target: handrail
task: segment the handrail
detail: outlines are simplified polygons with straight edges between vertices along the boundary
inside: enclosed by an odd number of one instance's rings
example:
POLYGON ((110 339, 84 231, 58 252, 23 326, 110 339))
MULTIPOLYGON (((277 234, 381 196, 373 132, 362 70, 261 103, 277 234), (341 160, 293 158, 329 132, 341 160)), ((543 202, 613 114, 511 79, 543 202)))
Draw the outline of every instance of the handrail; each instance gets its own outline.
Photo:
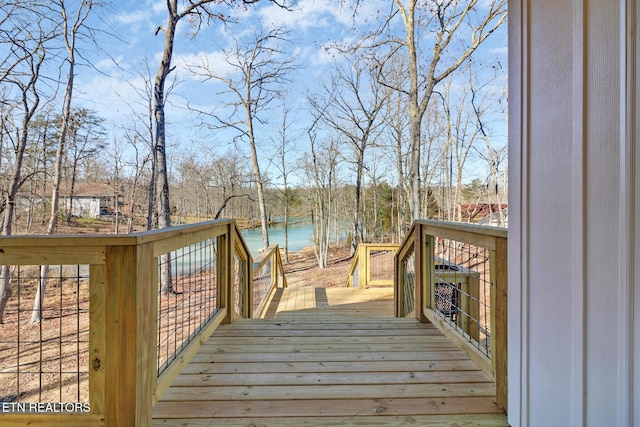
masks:
MULTIPOLYGON (((72 236, 0 236, 0 266, 8 266, 19 275, 13 278, 13 291, 32 302, 32 287, 21 274, 38 265, 60 265, 61 277, 64 266, 73 266, 73 282, 79 299, 74 304, 86 303, 89 307, 77 311, 78 324, 87 321, 88 332, 78 331, 78 336, 88 336, 88 342, 78 342, 77 347, 84 346, 76 355, 82 366, 78 366, 78 377, 88 378, 88 386, 78 384, 78 389, 87 387, 88 406, 79 406, 83 413, 12 413, 0 415, 0 424, 10 426, 28 423, 111 426, 129 425, 150 426, 153 405, 186 363, 218 325, 239 316, 246 317, 251 314, 249 302, 252 279, 252 257, 233 220, 219 220, 128 235, 72 236), (170 268, 173 292, 159 293, 160 268, 170 268), (169 357, 160 371, 160 346, 167 344, 167 336, 175 336, 169 357), (159 267, 158 259, 166 255, 171 261, 170 267, 159 267)), ((13 316, 17 316, 16 326, 23 324, 21 301, 10 300, 13 316)), ((61 296, 68 279, 65 272, 58 285, 61 296)), ((63 310, 61 297, 59 311, 63 310)))
POLYGON ((287 283, 281 256, 279 245, 275 244, 270 246, 254 260, 252 287, 251 293, 253 296, 252 309, 250 317, 263 318, 270 301, 278 287, 287 288, 287 283))
POLYGON ((399 244, 372 244, 368 243, 358 245, 351 264, 347 279, 346 286, 356 288, 363 291, 372 286, 393 286, 394 280, 392 266, 390 265, 386 272, 384 266, 386 260, 376 258, 376 262, 373 262, 372 258, 374 254, 378 255, 388 253, 395 254, 399 247, 399 244))
POLYGON ((419 220, 414 223, 395 256, 395 316, 403 317, 412 315, 421 321, 430 321, 461 346, 496 382, 496 402, 507 411, 507 254, 508 232, 502 228, 427 220, 419 220), (489 296, 488 301, 484 295, 485 291, 489 296))

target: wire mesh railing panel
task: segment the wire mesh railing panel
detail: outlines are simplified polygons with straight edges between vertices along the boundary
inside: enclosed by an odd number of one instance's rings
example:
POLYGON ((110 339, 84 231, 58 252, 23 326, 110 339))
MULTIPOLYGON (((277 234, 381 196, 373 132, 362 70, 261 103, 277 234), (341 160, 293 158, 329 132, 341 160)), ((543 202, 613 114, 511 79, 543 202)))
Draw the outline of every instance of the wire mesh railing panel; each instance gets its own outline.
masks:
POLYGON ((415 253, 413 247, 408 254, 400 261, 400 273, 402 277, 402 287, 401 292, 402 298, 401 302, 402 306, 402 312, 406 318, 407 317, 414 314, 415 306, 415 253))
POLYGON ((244 312, 244 294, 247 287, 247 273, 248 263, 241 258, 236 251, 234 255, 234 272, 233 281, 234 303, 234 311, 237 316, 242 317, 244 312))
POLYGON ((208 239, 160 256, 159 261, 158 333, 157 337, 158 347, 158 375, 160 375, 218 311, 220 306, 218 298, 217 273, 217 244, 216 239, 208 239))
POLYGON ((389 282, 389 286, 393 284, 394 272, 394 257, 396 250, 377 250, 373 249, 370 251, 369 262, 369 280, 373 282, 389 282))
POLYGON ((258 270, 254 270, 253 279, 253 293, 252 297, 253 311, 256 314, 266 300, 272 287, 273 283, 272 277, 273 259, 272 261, 273 256, 270 256, 270 259, 263 264, 258 270))
POLYGON ((352 268, 351 279, 351 287, 355 288, 359 288, 360 284, 359 279, 360 281, 359 273, 360 267, 359 263, 364 261, 357 259, 357 261, 356 259, 352 268))
POLYGON ((490 274, 489 251, 482 247, 447 239, 437 238, 435 245, 434 277, 433 296, 434 300, 432 306, 435 312, 446 322, 464 336, 475 346, 486 355, 490 357, 490 336, 491 332, 490 315, 490 291, 491 279, 490 274))
POLYGON ((10 292, 0 324, 0 403, 17 404, 23 402, 36 402, 58 404, 58 412, 88 412, 89 398, 89 306, 90 302, 88 266, 72 265, 52 266, 0 266, 0 280, 10 280, 10 292), (38 287, 41 287, 41 299, 35 304, 38 287))

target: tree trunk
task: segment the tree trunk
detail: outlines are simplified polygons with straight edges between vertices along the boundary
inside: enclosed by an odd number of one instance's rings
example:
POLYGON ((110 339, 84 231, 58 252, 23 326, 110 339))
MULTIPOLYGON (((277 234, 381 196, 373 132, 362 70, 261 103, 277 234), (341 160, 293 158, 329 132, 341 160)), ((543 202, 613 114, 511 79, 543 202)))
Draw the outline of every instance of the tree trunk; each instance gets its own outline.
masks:
MULTIPOLYGON (((23 120, 21 136, 15 155, 15 159, 12 172, 11 183, 9 190, 6 194, 3 220, 1 234, 7 236, 12 235, 12 226, 15 207, 15 199, 20 186, 22 165, 28 137, 28 125, 30 118, 29 113, 25 111, 25 120, 23 120)), ((0 323, 3 323, 4 312, 9 298, 11 294, 11 284, 10 269, 8 265, 0 268, 0 323)))
MULTIPOLYGON (((171 226, 171 217, 166 150, 166 125, 164 107, 165 109, 165 85, 168 74, 172 71, 171 65, 176 27, 179 18, 176 13, 177 9, 175 2, 167 1, 169 15, 165 32, 165 40, 163 56, 156 74, 154 89, 154 114, 156 125, 156 133, 154 151, 156 161, 157 183, 159 190, 157 195, 158 207, 158 229, 166 228, 171 226)), ((171 258, 169 254, 162 254, 160 258, 160 288, 163 295, 174 291, 171 279, 172 275, 171 268, 171 258)), ((150 194, 154 191, 150 190, 150 194)))
POLYGON ((71 225, 71 221, 73 210, 73 203, 75 184, 76 180, 77 166, 77 159, 74 159, 72 168, 72 172, 70 188, 68 196, 69 198, 69 204, 68 209, 66 215, 66 221, 67 225, 71 225))
MULTIPOLYGON (((64 36, 68 57, 69 64, 66 88, 63 103, 62 120, 56 155, 56 160, 54 170, 54 179, 51 200, 51 208, 49 221, 47 229, 47 235, 53 235, 57 227, 59 204, 59 195, 62 176, 62 162, 70 121, 75 72, 75 48, 76 38, 84 24, 93 6, 92 2, 83 0, 79 6, 78 14, 71 28, 68 27, 67 12, 64 3, 61 3, 61 16, 63 20, 64 36)), ((41 268, 40 281, 34 303, 30 323, 39 323, 42 315, 42 308, 49 266, 44 264, 41 268)))
MULTIPOLYGON (((0 235, 8 236, 12 234, 12 229, 15 207, 15 200, 21 184, 21 175, 24 155, 29 137, 29 125, 39 105, 39 96, 35 85, 39 78, 39 73, 40 67, 44 59, 44 53, 38 55, 34 53, 30 58, 31 64, 32 74, 27 84, 14 82, 20 89, 22 93, 22 104, 24 108, 24 114, 22 122, 22 127, 18 144, 15 150, 15 158, 11 178, 11 183, 4 202, 4 215, 2 219, 1 226, 0 235), (33 102, 29 107, 29 91, 34 95, 33 102)), ((0 267, 0 323, 3 323, 4 313, 9 298, 11 294, 11 284, 10 269, 8 265, 0 267)))
MULTIPOLYGON (((250 104, 245 103, 245 106, 247 117, 246 121, 247 125, 247 132, 249 139, 251 154, 253 172, 256 183, 261 223, 262 236, 264 249, 269 247, 268 223, 263 180, 260 169, 257 152, 256 142, 253 125, 253 115, 249 108, 250 104)), ((251 80, 247 78, 247 99, 250 100, 250 92, 251 80)))

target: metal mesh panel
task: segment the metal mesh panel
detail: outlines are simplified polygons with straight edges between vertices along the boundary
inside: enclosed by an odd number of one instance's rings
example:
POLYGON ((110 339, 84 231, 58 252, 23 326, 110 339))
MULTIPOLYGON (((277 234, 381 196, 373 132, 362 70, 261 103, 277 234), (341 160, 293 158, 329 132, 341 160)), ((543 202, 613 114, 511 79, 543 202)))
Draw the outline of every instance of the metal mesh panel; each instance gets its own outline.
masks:
POLYGON ((353 271, 351 275, 351 283, 353 288, 359 288, 360 283, 359 282, 359 263, 364 261, 361 260, 357 260, 353 268, 353 271))
POLYGON ((272 282, 272 266, 273 262, 271 259, 264 263, 264 264, 261 268, 254 272, 253 281, 253 308, 255 314, 258 311, 261 305, 266 299, 271 288, 272 282))
POLYGON ((158 375, 160 375, 210 319, 216 314, 220 306, 218 299, 216 259, 217 245, 215 239, 208 239, 159 257, 159 278, 168 272, 170 279, 168 286, 162 286, 163 278, 159 284, 158 317, 158 375))
POLYGON ((391 281, 391 285, 393 283, 394 273, 394 261, 395 249, 391 250, 371 250, 370 253, 369 263, 370 269, 370 275, 369 280, 374 281, 391 281))
POLYGON ((415 307, 415 254, 413 248, 400 263, 401 273, 403 279, 402 300, 402 304, 404 316, 408 316, 413 315, 415 307))
POLYGON ((49 266, 45 278, 39 266, 1 267, 0 280, 4 280, 6 274, 11 281, 11 291, 0 327, 0 402, 88 402, 89 292, 88 266, 49 266), (30 322, 32 316, 36 292, 39 285, 46 285, 40 305, 41 321, 34 323, 30 322))
POLYGON ((489 253, 485 248, 448 239, 438 238, 436 244, 434 272, 435 278, 433 295, 434 299, 433 307, 440 316, 478 348, 488 356, 490 355, 490 285, 491 281, 490 276, 489 253))

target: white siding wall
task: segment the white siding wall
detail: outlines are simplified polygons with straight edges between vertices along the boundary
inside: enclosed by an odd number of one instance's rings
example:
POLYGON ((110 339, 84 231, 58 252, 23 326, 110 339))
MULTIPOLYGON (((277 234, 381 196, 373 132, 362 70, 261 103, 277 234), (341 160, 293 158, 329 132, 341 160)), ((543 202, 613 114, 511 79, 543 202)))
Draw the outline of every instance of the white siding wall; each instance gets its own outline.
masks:
POLYGON ((635 1, 515 0, 509 2, 510 93, 509 142, 510 196, 509 311, 509 419, 512 426, 615 426, 640 425, 640 418, 634 418, 640 379, 634 365, 640 340, 633 337, 640 332, 640 312, 634 291, 640 258, 636 224, 640 224, 636 198, 637 181, 636 118, 637 42, 633 36, 637 20, 635 1))
MULTIPOLYGON (((84 197, 75 197, 72 206, 73 210, 72 215, 80 217, 95 218, 100 218, 100 210, 101 200, 100 198, 84 197)), ((69 198, 65 198, 65 204, 67 211, 71 204, 71 200, 69 198)))

